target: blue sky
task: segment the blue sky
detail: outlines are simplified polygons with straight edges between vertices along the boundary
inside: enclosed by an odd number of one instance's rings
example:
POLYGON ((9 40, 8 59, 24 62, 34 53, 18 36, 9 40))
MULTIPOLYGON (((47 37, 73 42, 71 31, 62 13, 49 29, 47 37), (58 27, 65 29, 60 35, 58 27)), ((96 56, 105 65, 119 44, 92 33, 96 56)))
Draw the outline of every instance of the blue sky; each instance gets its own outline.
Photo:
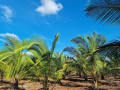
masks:
POLYGON ((0 35, 4 35, 7 33, 18 35, 21 40, 24 39, 26 39, 33 35, 40 35, 46 37, 46 38, 50 46, 52 42, 56 33, 58 33, 61 35, 57 44, 56 51, 62 51, 64 47, 68 46, 72 46, 71 42, 69 41, 73 38, 79 35, 83 35, 81 36, 87 35, 91 33, 96 32, 102 34, 104 34, 108 40, 112 40, 118 38, 116 37, 120 37, 120 28, 117 26, 113 26, 102 24, 98 24, 98 23, 93 21, 91 18, 87 18, 85 15, 84 9, 87 2, 87 0, 0 0, 0 35))

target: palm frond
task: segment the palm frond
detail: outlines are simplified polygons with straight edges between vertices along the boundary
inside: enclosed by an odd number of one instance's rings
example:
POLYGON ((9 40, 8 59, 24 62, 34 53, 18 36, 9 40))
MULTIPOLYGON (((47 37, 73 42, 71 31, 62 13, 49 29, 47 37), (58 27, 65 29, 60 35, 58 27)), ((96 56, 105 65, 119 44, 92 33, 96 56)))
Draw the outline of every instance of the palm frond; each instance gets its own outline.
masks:
POLYGON ((116 55, 120 55, 120 41, 116 40, 115 40, 113 41, 112 41, 104 45, 102 45, 98 48, 97 52, 104 54, 109 57, 115 56, 116 55))
POLYGON ((70 41, 74 43, 79 47, 78 50, 84 52, 89 52, 88 47, 89 47, 87 42, 85 38, 85 37, 78 36, 74 38, 70 41))
POLYGON ((66 52, 64 51, 68 52, 73 55, 78 55, 79 54, 77 50, 78 49, 76 49, 73 47, 67 47, 65 48, 64 48, 63 52, 66 52))
POLYGON ((59 38, 59 34, 57 33, 53 42, 51 52, 53 53, 56 46, 56 44, 59 38))
POLYGON ((91 17, 95 20, 97 20, 101 23, 102 22, 104 22, 108 24, 116 24, 116 25, 120 24, 120 0, 89 0, 89 1, 85 9, 86 15, 87 17, 91 17))

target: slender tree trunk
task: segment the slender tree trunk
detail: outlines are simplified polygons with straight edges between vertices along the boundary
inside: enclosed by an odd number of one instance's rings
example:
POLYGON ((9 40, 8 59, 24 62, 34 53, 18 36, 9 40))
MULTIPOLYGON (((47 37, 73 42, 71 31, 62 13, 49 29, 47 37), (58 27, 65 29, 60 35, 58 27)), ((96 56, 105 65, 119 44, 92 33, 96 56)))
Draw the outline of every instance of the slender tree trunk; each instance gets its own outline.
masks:
POLYGON ((40 79, 38 77, 37 81, 40 82, 40 79))
POLYGON ((65 79, 65 75, 62 75, 62 79, 66 80, 65 79))
POLYGON ((67 73, 66 68, 64 71, 64 75, 62 75, 62 79, 65 79, 65 77, 67 73))
POLYGON ((15 82, 14 87, 16 89, 18 89, 18 82, 19 82, 18 78, 15 78, 15 82))
POLYGON ((1 73, 1 81, 3 81, 3 73, 1 73))
POLYGON ((45 75, 44 80, 44 90, 49 90, 48 83, 48 79, 47 75, 45 75))
POLYGON ((58 79, 58 82, 61 86, 62 84, 61 79, 58 79))
POLYGON ((80 79, 82 77, 81 70, 80 71, 79 69, 77 74, 79 77, 80 79))
POLYGON ((94 74, 94 84, 95 86, 93 87, 97 88, 98 86, 98 81, 96 69, 95 67, 94 74))
POLYGON ((104 79, 104 75, 105 74, 101 73, 101 80, 104 80, 105 78, 104 79))
POLYGON ((79 74, 79 78, 83 77, 82 76, 80 71, 79 74))
POLYGON ((97 88, 98 84, 98 81, 94 73, 93 76, 93 88, 92 86, 93 89, 97 88))
POLYGON ((87 81, 88 80, 87 75, 85 72, 83 72, 85 81, 87 81))

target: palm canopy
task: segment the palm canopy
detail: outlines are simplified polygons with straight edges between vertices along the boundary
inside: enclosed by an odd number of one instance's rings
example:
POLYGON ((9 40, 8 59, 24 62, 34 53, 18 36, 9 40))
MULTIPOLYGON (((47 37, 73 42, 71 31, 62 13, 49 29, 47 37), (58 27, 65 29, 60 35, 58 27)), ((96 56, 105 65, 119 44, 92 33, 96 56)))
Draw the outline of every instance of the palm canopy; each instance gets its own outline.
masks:
POLYGON ((115 40, 111 41, 108 43, 100 46, 96 52, 98 52, 107 56, 108 57, 114 57, 112 56, 116 55, 120 56, 120 41, 118 40, 115 40))
POLYGON ((109 61, 108 61, 110 65, 110 68, 114 69, 112 68, 116 69, 119 69, 120 63, 120 41, 118 40, 114 40, 106 44, 99 47, 97 52, 98 52, 102 55, 104 55, 109 58, 109 61))
POLYGON ((25 72, 27 72, 24 70, 26 66, 30 64, 30 63, 33 64, 32 59, 31 61, 30 57, 27 56, 25 52, 22 51, 25 49, 27 49, 30 43, 29 41, 25 40, 22 41, 22 42, 19 40, 15 38, 11 37, 5 37, 5 42, 4 47, 0 55, 0 60, 4 61, 8 66, 6 71, 8 71, 6 75, 7 75, 8 78, 12 77, 16 77, 16 75, 20 74, 20 73, 22 74, 23 77, 23 74, 27 74, 25 72), (21 72, 24 72, 24 73, 21 73, 21 72))
POLYGON ((106 40, 105 36, 101 35, 102 34, 97 34, 95 31, 94 33, 88 36, 83 36, 85 37, 80 36, 76 36, 78 37, 72 39, 71 41, 76 44, 77 48, 77 49, 73 47, 68 47, 64 49, 64 51, 68 51, 69 52, 73 55, 78 58, 84 57, 84 58, 88 57, 86 58, 90 57, 92 61, 92 57, 93 58, 95 53, 96 53, 97 50, 98 52, 98 47, 102 45, 106 42, 106 40))
POLYGON ((113 24, 117 25, 120 24, 120 0, 89 0, 87 5, 85 9, 86 13, 86 16, 92 17, 94 20, 99 20, 100 24, 102 22, 104 22, 108 24, 113 24))
POLYGON ((84 36, 84 37, 79 36, 71 40, 71 41, 77 45, 78 47, 77 51, 78 50, 81 54, 81 55, 85 57, 83 58, 87 58, 88 62, 92 64, 90 65, 100 63, 99 57, 100 59, 99 55, 95 54, 95 53, 97 50, 99 46, 103 45, 106 41, 106 40, 105 36, 101 35, 102 34, 97 34, 95 31, 94 33, 88 36, 84 36))
POLYGON ((78 50, 83 54, 90 53, 88 54, 93 54, 97 49, 99 46, 103 45, 106 41, 106 40, 105 36, 101 35, 102 34, 97 34, 95 31, 94 33, 88 36, 84 36, 84 37, 79 36, 75 38, 74 37, 71 41, 77 45, 78 46, 78 50))

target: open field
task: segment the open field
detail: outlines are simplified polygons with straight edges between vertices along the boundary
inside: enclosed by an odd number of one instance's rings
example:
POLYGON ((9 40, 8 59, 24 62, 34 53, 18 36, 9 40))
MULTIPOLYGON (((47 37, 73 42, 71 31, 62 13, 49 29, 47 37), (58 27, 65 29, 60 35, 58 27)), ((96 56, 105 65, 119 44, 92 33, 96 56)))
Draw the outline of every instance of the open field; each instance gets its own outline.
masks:
MULTIPOLYGON (((62 85, 56 84, 51 83, 50 86, 50 90, 92 90, 94 89, 91 89, 92 83, 92 79, 89 77, 88 81, 86 81, 82 78, 79 78, 79 77, 75 75, 70 75, 72 76, 67 76, 65 80, 60 80, 62 81, 62 85)), ((100 90, 120 90, 120 78, 109 77, 108 79, 107 76, 105 80, 99 80, 98 85, 99 85, 98 88, 100 90)), ((19 86, 20 90, 42 90, 42 84, 41 86, 40 82, 33 82, 29 80, 21 80, 19 84, 19 86)), ((13 90, 13 84, 12 80, 7 82, 4 81, 0 83, 0 90, 13 90)))

